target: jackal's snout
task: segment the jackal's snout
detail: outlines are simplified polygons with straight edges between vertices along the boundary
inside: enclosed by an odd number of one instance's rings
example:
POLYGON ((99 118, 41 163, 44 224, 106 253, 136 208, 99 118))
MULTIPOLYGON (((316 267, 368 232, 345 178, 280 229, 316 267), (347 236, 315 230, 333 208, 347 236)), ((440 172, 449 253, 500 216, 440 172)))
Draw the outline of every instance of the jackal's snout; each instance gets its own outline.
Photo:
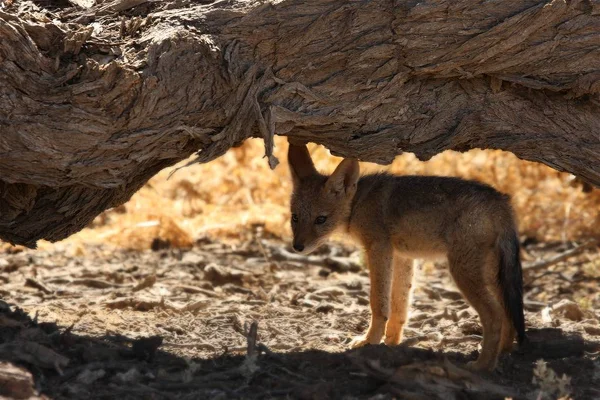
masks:
POLYGON ((295 252, 299 253, 306 254, 310 253, 318 247, 319 247, 321 241, 316 233, 314 232, 308 227, 298 223, 292 223, 292 228, 293 236, 292 247, 295 252))
POLYGON ((294 241, 293 245, 293 249, 297 252, 299 252, 299 253, 303 251, 305 247, 304 244, 294 241))

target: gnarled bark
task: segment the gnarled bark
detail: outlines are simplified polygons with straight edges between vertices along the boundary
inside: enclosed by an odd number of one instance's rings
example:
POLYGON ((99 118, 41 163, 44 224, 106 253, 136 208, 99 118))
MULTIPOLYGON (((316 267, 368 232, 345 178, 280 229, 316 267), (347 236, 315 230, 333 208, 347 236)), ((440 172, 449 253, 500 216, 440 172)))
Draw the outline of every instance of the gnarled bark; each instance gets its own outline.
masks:
POLYGON ((210 161, 250 136, 263 136, 272 167, 278 162, 272 155, 272 138, 275 133, 325 145, 337 154, 385 164, 405 150, 425 160, 446 149, 500 148, 600 185, 600 6, 595 2, 522 0, 507 2, 482 2, 474 0, 391 1, 375 0, 352 3, 344 0, 222 1, 197 3, 191 0, 148 2, 142 0, 72 1, 61 8, 41 9, 29 2, 18 2, 0 11, 0 239, 33 247, 38 239, 59 240, 83 228, 102 210, 123 203, 156 172, 197 152, 200 163, 210 161))

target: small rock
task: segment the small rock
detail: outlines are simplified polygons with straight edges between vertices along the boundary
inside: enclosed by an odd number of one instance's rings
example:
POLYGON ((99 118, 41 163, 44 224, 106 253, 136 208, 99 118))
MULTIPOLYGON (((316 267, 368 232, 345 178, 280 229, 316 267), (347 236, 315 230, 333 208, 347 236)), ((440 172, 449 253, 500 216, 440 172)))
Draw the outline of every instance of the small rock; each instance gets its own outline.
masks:
POLYGON ((243 278, 245 274, 240 271, 233 271, 227 268, 213 263, 206 266, 205 270, 204 279, 211 281, 215 285, 223 285, 229 283, 233 283, 241 285, 243 278))
POLYGON ((314 293, 308 293, 305 298, 309 300, 312 300, 318 302, 324 301, 330 298, 330 296, 324 296, 318 295, 314 293))
POLYGON ((427 295, 430 300, 439 301, 443 300, 440 294, 439 291, 425 287, 421 287, 421 290, 427 295))
POLYGON ((360 280, 354 279, 356 280, 353 280, 344 284, 345 287, 350 290, 362 290, 363 285, 362 284, 360 280))
POLYGON ((551 323, 552 321, 552 317, 551 312, 552 314, 552 308, 550 307, 544 307, 541 311, 541 318, 544 323, 551 323))
POLYGON ((470 310, 471 309, 466 309, 458 312, 456 315, 459 320, 468 319, 473 315, 470 310))
POLYGON ((205 258, 202 256, 191 251, 184 254, 181 261, 181 264, 203 268, 206 264, 205 258))
POLYGON ((357 303, 360 305, 369 305, 369 298, 364 296, 357 296, 357 303))
POLYGON ((586 325, 583 327, 585 332, 591 335, 598 336, 600 336, 600 326, 588 325, 586 325))
POLYGON ((334 306, 332 304, 324 302, 321 302, 316 308, 315 310, 318 312, 323 313, 328 313, 334 310, 334 306))
POLYGON ((444 289, 445 288, 436 288, 439 290, 439 294, 442 298, 456 301, 459 300, 463 300, 463 297, 461 293, 456 291, 444 289))
POLYGON ((33 378, 30 372, 22 368, 6 362, 0 362, 0 397, 12 399, 27 399, 35 395, 33 378))
POLYGON ((575 321, 581 321, 584 317, 584 313, 576 303, 572 301, 567 299, 563 299, 552 307, 553 312, 562 314, 566 318, 575 321))
POLYGON ((328 277, 331 273, 331 271, 325 268, 321 268, 318 272, 318 275, 321 277, 328 277))
POLYGON ((302 299, 299 303, 301 306, 313 308, 319 305, 318 304, 318 303, 314 301, 307 299, 302 299))
POLYGON ((468 335, 481 335, 482 333, 482 328, 480 324, 476 321, 474 320, 467 320, 459 323, 459 328, 463 334, 468 335))
POLYGON ((440 342, 442 341, 444 337, 443 334, 438 331, 434 331, 427 334, 426 335, 427 339, 431 341, 440 342))

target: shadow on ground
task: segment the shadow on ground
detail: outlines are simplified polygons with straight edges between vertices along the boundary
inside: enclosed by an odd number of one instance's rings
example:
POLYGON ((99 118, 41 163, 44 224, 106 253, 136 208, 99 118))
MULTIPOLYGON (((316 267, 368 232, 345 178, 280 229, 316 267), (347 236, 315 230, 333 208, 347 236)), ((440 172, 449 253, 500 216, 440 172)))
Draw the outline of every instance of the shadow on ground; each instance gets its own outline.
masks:
POLYGON ((549 364, 558 374, 566 373, 572 378, 571 385, 575 399, 597 398, 599 393, 591 384, 595 370, 593 361, 585 357, 586 351, 598 351, 598 343, 585 341, 577 334, 566 334, 558 329, 529 330, 531 343, 523 353, 516 352, 502 358, 497 372, 490 374, 474 374, 463 368, 465 362, 476 357, 452 352, 446 353, 404 346, 390 348, 380 345, 344 352, 307 351, 286 353, 274 353, 260 343, 252 329, 248 329, 248 351, 245 356, 224 354, 210 359, 185 359, 160 349, 162 339, 158 336, 133 340, 123 336, 86 337, 74 334, 67 328, 50 323, 39 323, 19 309, 2 302, 0 308, 0 393, 13 398, 163 399, 232 399, 297 398, 306 399, 369 398, 454 399, 480 399, 529 398, 540 386, 532 384, 532 364, 542 355, 546 360, 554 358, 549 364))

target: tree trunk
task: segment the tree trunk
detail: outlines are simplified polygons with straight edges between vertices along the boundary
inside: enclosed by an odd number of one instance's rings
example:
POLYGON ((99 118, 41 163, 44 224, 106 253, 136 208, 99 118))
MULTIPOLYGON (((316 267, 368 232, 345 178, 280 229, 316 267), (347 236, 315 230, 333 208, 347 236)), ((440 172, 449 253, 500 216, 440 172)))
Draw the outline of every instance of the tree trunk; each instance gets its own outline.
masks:
POLYGON ((385 164, 404 151, 414 152, 423 161, 446 149, 497 148, 510 151, 524 159, 542 162, 558 170, 570 172, 597 186, 600 182, 600 6, 597 1, 529 0, 501 1, 451 0, 411 1, 284 0, 278 2, 233 0, 223 1, 69 0, 36 3, 5 0, 0 16, 0 239, 33 247, 38 239, 60 240, 85 227, 99 212, 123 203, 154 174, 198 151, 198 162, 208 162, 251 136, 263 136, 270 165, 277 165, 272 153, 273 133, 325 145, 335 154, 385 164))

